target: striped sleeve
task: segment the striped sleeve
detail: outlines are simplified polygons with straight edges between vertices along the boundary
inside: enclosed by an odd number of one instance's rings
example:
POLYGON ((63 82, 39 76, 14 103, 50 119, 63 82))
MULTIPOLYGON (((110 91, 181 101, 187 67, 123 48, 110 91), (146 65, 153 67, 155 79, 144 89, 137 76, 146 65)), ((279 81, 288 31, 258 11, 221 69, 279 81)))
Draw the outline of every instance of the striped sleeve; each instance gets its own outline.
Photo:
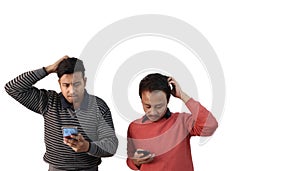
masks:
POLYGON ((93 156, 98 157, 108 157, 113 156, 116 152, 118 145, 118 140, 115 134, 114 126, 110 110, 106 103, 101 99, 97 97, 97 104, 100 110, 101 114, 97 116, 97 120, 98 124, 97 129, 98 141, 91 142, 90 145, 90 149, 88 153, 93 156))
POLYGON ((43 78, 47 75, 46 71, 42 68, 40 69, 26 72, 18 76, 12 80, 7 83, 6 82, 5 88, 6 92, 12 97, 27 108, 37 113, 42 114, 44 113, 47 108, 48 98, 47 91, 43 89, 39 89, 33 86, 35 83, 43 78))

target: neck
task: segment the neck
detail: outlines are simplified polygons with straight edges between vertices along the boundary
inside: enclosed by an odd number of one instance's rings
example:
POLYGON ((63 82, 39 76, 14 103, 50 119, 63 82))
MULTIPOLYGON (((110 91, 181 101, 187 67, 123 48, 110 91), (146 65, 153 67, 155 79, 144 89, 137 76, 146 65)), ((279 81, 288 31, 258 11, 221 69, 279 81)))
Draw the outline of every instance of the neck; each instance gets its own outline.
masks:
POLYGON ((80 108, 80 103, 73 103, 74 110, 76 110, 80 108))

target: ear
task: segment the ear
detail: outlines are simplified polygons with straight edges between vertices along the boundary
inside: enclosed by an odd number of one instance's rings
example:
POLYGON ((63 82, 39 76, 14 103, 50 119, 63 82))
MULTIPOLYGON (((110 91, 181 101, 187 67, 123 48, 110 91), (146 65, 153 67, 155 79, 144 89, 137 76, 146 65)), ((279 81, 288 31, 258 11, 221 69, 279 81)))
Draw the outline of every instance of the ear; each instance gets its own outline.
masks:
POLYGON ((87 78, 88 77, 84 77, 84 86, 86 86, 87 78))

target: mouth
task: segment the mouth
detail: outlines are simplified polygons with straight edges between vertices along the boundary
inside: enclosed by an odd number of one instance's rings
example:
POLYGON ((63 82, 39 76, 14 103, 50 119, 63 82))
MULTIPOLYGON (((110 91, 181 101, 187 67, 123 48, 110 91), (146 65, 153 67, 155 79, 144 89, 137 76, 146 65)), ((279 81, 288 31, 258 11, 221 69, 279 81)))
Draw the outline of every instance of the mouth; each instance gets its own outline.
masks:
POLYGON ((79 96, 75 95, 69 95, 68 98, 77 98, 79 96))
POLYGON ((148 115, 147 117, 151 120, 156 120, 160 117, 157 115, 148 115))

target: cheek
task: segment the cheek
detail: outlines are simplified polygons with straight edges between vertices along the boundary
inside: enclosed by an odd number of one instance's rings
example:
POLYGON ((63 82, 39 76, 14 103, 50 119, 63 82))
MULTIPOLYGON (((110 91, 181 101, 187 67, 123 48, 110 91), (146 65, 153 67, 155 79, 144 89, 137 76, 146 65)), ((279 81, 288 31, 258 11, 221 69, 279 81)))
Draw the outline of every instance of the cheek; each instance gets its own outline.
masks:
POLYGON ((144 112, 147 113, 149 112, 147 111, 150 111, 148 108, 144 107, 143 108, 144 112))
POLYGON ((85 87, 86 86, 82 85, 78 87, 78 91, 79 91, 83 92, 85 88, 85 87))
POLYGON ((61 91, 64 95, 67 91, 67 89, 65 87, 61 86, 60 89, 61 87, 61 91))
POLYGON ((157 111, 160 115, 166 114, 165 113, 167 108, 165 107, 166 108, 162 108, 157 111))

